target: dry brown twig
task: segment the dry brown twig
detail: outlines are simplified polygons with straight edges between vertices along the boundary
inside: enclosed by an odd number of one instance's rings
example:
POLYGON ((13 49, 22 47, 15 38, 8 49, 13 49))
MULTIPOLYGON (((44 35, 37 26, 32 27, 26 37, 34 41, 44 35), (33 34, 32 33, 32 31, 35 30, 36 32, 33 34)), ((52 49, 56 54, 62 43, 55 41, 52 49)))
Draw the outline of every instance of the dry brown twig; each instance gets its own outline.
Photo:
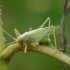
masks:
MULTIPOLYGON (((61 21, 61 34, 60 32, 61 36, 61 47, 60 51, 66 53, 67 41, 65 34, 65 21, 67 17, 70 12, 70 0, 66 0, 64 9, 61 21)), ((67 65, 63 64, 63 70, 67 70, 66 66, 67 65)))

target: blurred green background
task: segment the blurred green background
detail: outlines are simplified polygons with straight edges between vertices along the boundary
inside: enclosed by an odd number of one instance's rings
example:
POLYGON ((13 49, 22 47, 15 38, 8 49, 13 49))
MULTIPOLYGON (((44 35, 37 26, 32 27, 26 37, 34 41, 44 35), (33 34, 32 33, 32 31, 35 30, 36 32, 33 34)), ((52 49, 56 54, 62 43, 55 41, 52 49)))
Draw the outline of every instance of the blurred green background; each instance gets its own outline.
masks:
MULTIPOLYGON (((16 37, 14 32, 14 28, 16 28, 21 34, 29 30, 30 26, 31 27, 34 29, 38 28, 45 20, 48 17, 52 18, 51 19, 51 25, 60 25, 62 15, 65 3, 65 0, 0 0, 2 1, 1 3, 3 7, 2 15, 2 19, 4 24, 3 27, 5 31, 6 31, 14 37, 16 37)), ((24 52, 17 52, 12 58, 10 62, 10 70, 62 70, 62 63, 59 61, 55 59, 45 55, 39 53, 33 52, 27 52, 25 55, 24 52)), ((69 44, 70 36, 69 30, 70 28, 70 23, 69 19, 70 21, 70 16, 68 16, 66 22, 66 34, 68 41, 69 44)), ((10 42, 13 41, 8 35, 4 34, 7 41, 5 42, 8 43, 10 42)), ((60 39, 58 34, 57 37, 57 42, 58 44, 56 45, 60 46, 60 39)), ((68 46, 67 51, 69 54, 70 49, 68 46)), ((51 36, 52 42, 53 40, 53 36, 51 36)), ((67 65, 68 70, 70 69, 69 65, 68 67, 67 65)), ((49 24, 44 25, 46 26, 49 24)), ((52 43, 54 44, 53 41, 52 43)))

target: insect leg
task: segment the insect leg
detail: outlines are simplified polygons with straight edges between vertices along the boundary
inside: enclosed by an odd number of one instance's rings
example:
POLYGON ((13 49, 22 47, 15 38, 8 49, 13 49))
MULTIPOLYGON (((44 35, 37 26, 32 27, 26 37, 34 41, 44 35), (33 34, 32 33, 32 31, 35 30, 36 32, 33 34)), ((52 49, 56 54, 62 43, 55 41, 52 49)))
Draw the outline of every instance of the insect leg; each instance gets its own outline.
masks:
MULTIPOLYGON (((51 21, 49 17, 48 19, 49 23, 48 24, 49 29, 50 27, 50 21, 51 21)), ((48 37, 49 39, 49 34, 48 37)))
POLYGON ((55 47, 57 48, 56 42, 56 38, 54 26, 52 25, 51 27, 53 28, 53 32, 54 38, 55 47))
POLYGON ((17 37, 21 35, 16 28, 15 30, 14 28, 15 33, 17 37))
MULTIPOLYGON (((49 32, 51 30, 53 30, 54 39, 55 47, 51 44, 49 44, 53 47, 51 48, 57 49, 56 41, 55 30, 53 25, 52 24, 46 32, 46 35, 48 31, 49 32)), ((49 36, 48 37, 49 39, 49 36)))
POLYGON ((29 31, 32 31, 32 28, 29 28, 29 31))
POLYGON ((31 46, 34 47, 38 46, 40 44, 38 43, 30 43, 31 46))
POLYGON ((44 26, 49 20, 49 25, 48 25, 50 28, 50 17, 48 17, 45 21, 39 28, 45 27, 44 26))
POLYGON ((28 52, 27 51, 27 44, 24 42, 23 41, 24 45, 24 53, 28 52))

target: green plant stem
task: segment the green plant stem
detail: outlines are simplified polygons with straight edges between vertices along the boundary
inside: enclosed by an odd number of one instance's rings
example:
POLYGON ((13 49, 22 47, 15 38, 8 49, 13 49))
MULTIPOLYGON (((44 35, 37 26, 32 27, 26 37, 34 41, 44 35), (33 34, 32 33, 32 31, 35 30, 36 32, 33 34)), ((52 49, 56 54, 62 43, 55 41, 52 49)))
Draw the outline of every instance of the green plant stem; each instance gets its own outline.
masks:
POLYGON ((17 43, 10 45, 6 48, 5 49, 1 54, 2 55, 0 55, 2 59, 10 60, 11 58, 17 51, 22 50, 23 50, 23 47, 21 46, 17 43))
POLYGON ((2 28, 2 24, 0 22, 0 51, 1 53, 4 49, 4 38, 2 28))
MULTIPOLYGON (((43 54, 48 55, 66 64, 70 66, 70 57, 69 57, 63 53, 55 49, 51 48, 48 46, 40 45, 36 47, 31 47, 33 46, 28 45, 28 51, 38 52, 43 54)), ((13 55, 18 51, 24 51, 24 47, 21 46, 17 43, 16 43, 9 45, 2 53, 1 55, 0 55, 2 59, 8 60, 9 59, 10 60, 13 55)))
POLYGON ((16 51, 17 53, 17 51, 22 49, 22 45, 21 47, 18 43, 14 44, 13 44, 9 46, 6 48, 5 49, 0 55, 0 70, 9 70, 9 62, 11 58, 15 53, 16 51))
POLYGON ((47 55, 48 55, 64 63, 70 66, 70 57, 63 53, 58 51, 59 50, 54 49, 44 46, 40 45, 40 46, 33 48, 32 47, 32 51, 41 53, 47 55))
POLYGON ((9 70, 9 62, 0 58, 0 70, 9 70))

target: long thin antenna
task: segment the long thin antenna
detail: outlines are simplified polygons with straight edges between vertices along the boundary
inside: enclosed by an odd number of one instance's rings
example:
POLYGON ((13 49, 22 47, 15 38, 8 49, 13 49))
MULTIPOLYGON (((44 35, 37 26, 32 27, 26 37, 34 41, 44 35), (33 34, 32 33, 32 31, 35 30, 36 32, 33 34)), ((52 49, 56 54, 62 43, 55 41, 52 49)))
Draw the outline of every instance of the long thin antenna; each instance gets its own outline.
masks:
POLYGON ((17 41, 17 39, 13 37, 5 31, 3 29, 3 33, 4 32, 8 35, 14 40, 17 41))

